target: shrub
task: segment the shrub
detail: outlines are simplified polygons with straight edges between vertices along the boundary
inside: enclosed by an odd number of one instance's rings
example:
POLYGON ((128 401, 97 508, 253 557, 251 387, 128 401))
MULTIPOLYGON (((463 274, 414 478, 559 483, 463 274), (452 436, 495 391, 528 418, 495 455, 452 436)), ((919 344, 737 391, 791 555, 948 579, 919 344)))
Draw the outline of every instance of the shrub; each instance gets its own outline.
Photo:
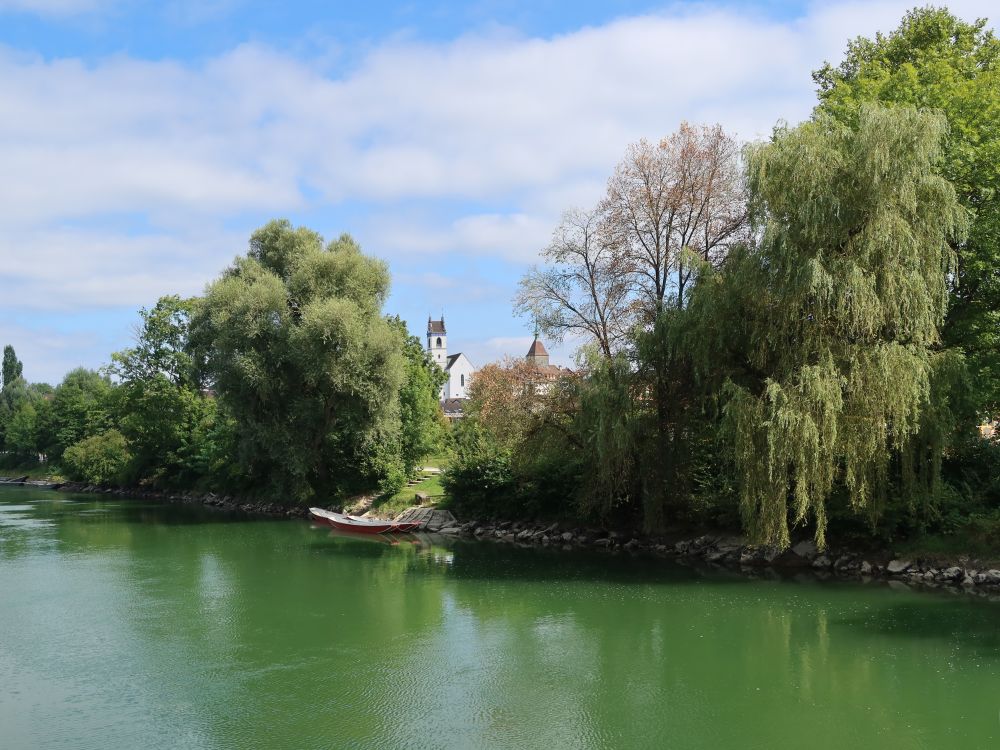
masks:
POLYGON ((111 484, 120 483, 131 459, 130 453, 124 436, 116 430, 112 429, 100 434, 83 439, 67 448, 63 455, 62 466, 69 478, 94 484, 111 484))

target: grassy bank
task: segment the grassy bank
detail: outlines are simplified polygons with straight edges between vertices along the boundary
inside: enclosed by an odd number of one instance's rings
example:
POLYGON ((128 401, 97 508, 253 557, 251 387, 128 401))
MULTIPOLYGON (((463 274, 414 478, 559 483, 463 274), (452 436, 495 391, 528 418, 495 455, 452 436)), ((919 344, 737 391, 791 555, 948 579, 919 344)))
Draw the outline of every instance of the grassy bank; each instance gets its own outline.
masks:
MULTIPOLYGON (((424 493, 429 497, 425 504, 440 504, 444 499, 444 491, 441 481, 441 474, 431 471, 421 470, 413 478, 409 484, 394 494, 386 495, 376 499, 372 505, 372 510, 384 515, 395 515, 418 503, 416 497, 418 493, 424 493)), ((438 454, 427 458, 424 462, 424 469, 433 469, 444 470, 450 464, 451 458, 449 454, 438 454)))
POLYGON ((31 462, 29 463, 0 463, 0 476, 11 477, 18 477, 27 476, 31 479, 58 482, 66 480, 57 466, 42 462, 31 462))

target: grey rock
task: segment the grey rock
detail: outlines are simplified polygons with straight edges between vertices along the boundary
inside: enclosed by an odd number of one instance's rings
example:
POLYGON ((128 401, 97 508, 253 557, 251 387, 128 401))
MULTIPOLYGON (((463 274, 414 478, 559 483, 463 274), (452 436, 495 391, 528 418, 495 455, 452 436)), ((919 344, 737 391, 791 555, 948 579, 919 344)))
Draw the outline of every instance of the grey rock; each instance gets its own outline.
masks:
POLYGON ((829 557, 824 554, 817 557, 813 560, 812 565, 813 568, 822 569, 829 569, 833 564, 829 557))
POLYGON ((804 540, 799 542, 792 547, 792 552, 798 556, 805 559, 811 560, 819 554, 814 540, 809 540, 804 540))
POLYGON ((613 543, 611 538, 602 538, 594 540, 593 545, 599 547, 608 547, 613 543))
POLYGON ((897 574, 905 572, 912 566, 912 562, 910 561, 894 559, 895 560, 890 561, 887 567, 887 572, 891 574, 897 574))
POLYGON ((867 561, 862 561, 861 563, 860 570, 861 574, 867 576, 872 573, 872 565, 867 561))
POLYGON ((463 532, 460 527, 448 527, 439 530, 438 533, 445 535, 457 535, 463 532))
POLYGON ((956 566, 952 566, 940 572, 944 580, 957 580, 964 576, 964 571, 960 568, 956 566))
POLYGON ((839 571, 847 568, 851 563, 853 559, 850 555, 842 555, 838 557, 834 564, 834 569, 839 571))
POLYGON ((560 538, 565 542, 571 542, 573 539, 573 534, 567 531, 561 534, 560 538))
POLYGON ((769 546, 762 547, 759 552, 759 558, 767 563, 771 563, 779 557, 782 551, 776 546, 772 545, 767 545, 769 546))

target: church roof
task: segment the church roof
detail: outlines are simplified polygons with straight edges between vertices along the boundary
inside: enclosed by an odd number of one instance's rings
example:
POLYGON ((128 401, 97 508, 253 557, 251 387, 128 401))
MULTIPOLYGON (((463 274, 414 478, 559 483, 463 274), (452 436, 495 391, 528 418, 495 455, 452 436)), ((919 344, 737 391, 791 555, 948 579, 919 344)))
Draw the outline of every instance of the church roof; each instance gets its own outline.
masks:
POLYGON ((445 334, 446 332, 445 326, 443 318, 436 321, 429 318, 428 321, 428 327, 427 332, 430 334, 445 334))
POLYGON ((543 356, 547 356, 548 353, 541 341, 537 338, 535 338, 527 354, 528 357, 543 356))
POLYGON ((452 367, 459 358, 464 357, 471 367, 475 368, 474 367, 471 362, 462 352, 459 352, 448 356, 444 369, 447 371, 452 367))

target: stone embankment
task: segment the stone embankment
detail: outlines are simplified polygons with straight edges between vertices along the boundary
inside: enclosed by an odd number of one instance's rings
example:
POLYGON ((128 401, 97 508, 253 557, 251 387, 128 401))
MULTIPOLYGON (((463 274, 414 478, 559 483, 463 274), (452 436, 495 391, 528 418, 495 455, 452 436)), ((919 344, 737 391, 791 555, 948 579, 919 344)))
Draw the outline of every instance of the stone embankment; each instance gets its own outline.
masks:
POLYGON ((569 549, 583 547, 637 553, 642 552, 689 561, 742 570, 751 574, 756 569, 786 570, 792 572, 807 570, 815 577, 822 579, 835 578, 862 580, 884 579, 895 588, 912 585, 928 588, 960 589, 1000 599, 1000 570, 962 558, 950 564, 913 559, 894 558, 889 553, 865 554, 854 551, 828 549, 821 553, 812 540, 801 541, 783 552, 775 547, 750 545, 744 538, 736 536, 704 535, 669 543, 664 539, 650 538, 634 534, 553 524, 542 526, 507 521, 487 523, 472 521, 439 530, 441 534, 502 541, 526 545, 556 546, 569 549))
POLYGON ((54 487, 60 491, 80 493, 92 493, 132 499, 141 499, 188 505, 199 505, 269 517, 282 518, 307 517, 309 512, 305 507, 289 506, 212 493, 190 492, 169 492, 145 490, 140 488, 113 488, 74 482, 68 482, 54 487))
MULTIPOLYGON (((821 553, 811 540, 803 540, 783 552, 774 547, 749 545, 743 537, 707 534, 677 541, 647 537, 639 534, 580 527, 556 523, 541 525, 512 521, 488 522, 472 521, 461 523, 445 512, 426 508, 412 508, 405 512, 436 512, 425 526, 429 530, 447 536, 509 542, 527 546, 538 545, 567 549, 590 548, 629 553, 644 553, 731 569, 750 574, 760 570, 798 572, 805 570, 818 579, 884 580, 896 588, 913 586, 963 591, 1000 600, 1000 569, 963 557, 947 562, 895 557, 886 552, 865 554, 856 551, 827 549, 821 553)), ((36 484, 68 492, 91 493, 164 502, 206 506, 275 518, 308 517, 308 509, 208 493, 191 492, 175 493, 128 488, 112 488, 71 482, 55 485, 16 478, 12 483, 36 484)))

